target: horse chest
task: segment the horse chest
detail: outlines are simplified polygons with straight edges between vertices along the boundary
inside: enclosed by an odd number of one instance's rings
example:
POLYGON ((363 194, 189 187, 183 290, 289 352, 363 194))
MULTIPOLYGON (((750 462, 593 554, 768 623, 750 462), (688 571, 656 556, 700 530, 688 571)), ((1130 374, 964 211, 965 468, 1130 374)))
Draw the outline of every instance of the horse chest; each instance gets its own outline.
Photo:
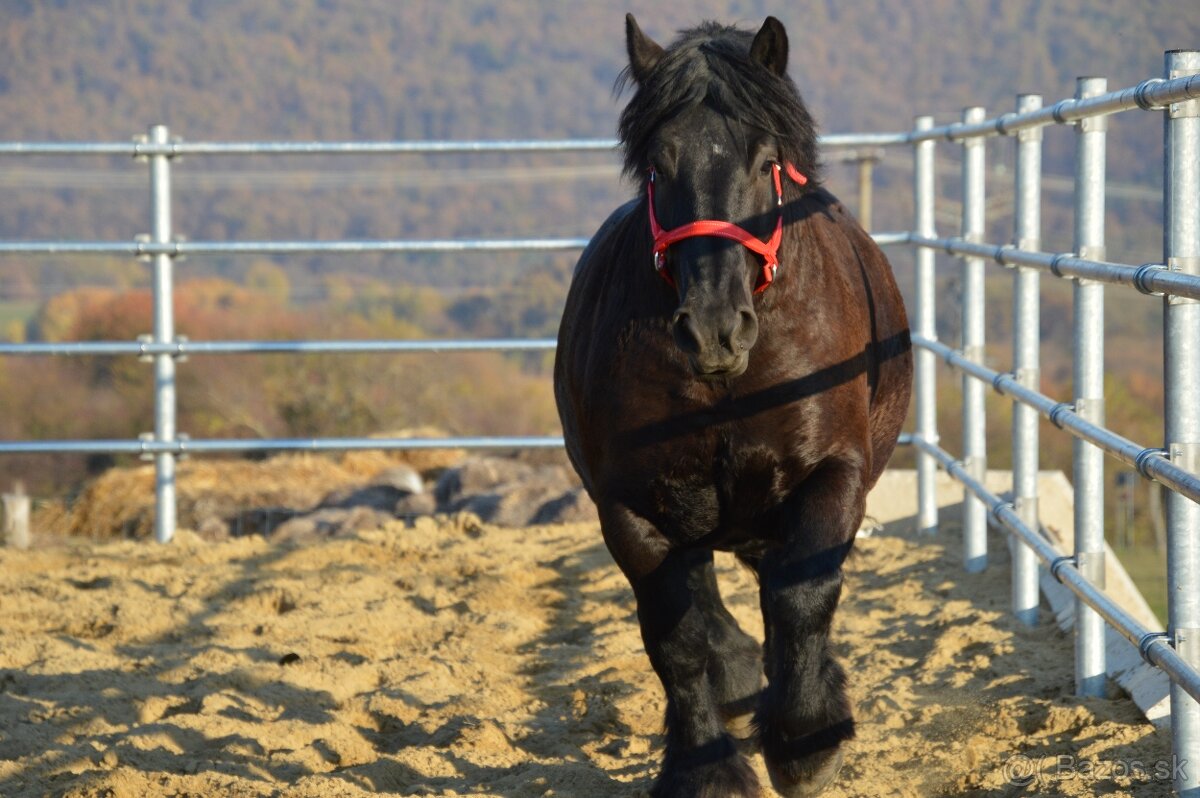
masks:
POLYGON ((774 451, 763 445, 739 447, 722 441, 709 452, 710 456, 679 458, 657 464, 658 468, 642 475, 645 491, 640 502, 664 533, 680 542, 689 542, 707 538, 734 539, 758 529, 760 520, 775 509, 785 496, 789 470, 774 451))

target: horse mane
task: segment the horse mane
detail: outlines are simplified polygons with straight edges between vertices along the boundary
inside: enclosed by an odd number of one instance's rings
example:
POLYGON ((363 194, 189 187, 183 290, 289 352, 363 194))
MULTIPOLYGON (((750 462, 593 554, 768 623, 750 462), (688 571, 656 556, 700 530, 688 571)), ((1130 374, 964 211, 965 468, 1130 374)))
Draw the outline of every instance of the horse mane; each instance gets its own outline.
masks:
POLYGON ((704 103, 717 112, 750 127, 766 130, 778 140, 783 159, 796 165, 815 185, 819 184, 816 127, 792 79, 780 76, 748 57, 753 33, 713 22, 708 22, 681 32, 642 84, 633 79, 631 67, 626 67, 617 79, 617 93, 633 83, 637 90, 619 118, 618 131, 624 154, 624 172, 632 177, 649 167, 648 152, 655 130, 686 109, 704 103))

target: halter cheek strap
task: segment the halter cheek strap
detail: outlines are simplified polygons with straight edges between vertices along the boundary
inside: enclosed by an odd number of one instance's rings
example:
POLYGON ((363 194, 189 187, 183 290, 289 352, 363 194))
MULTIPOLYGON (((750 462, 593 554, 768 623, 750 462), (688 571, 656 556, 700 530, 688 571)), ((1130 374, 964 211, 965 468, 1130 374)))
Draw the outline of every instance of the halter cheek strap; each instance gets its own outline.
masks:
POLYGON ((772 163, 772 173, 779 211, 774 231, 767 241, 762 241, 748 231, 732 222, 719 220, 699 220, 665 231, 658 222, 655 209, 654 190, 656 173, 652 169, 647 184, 649 221, 653 238, 653 253, 655 270, 670 286, 675 287, 675 282, 665 264, 665 252, 673 244, 690 237, 707 236, 721 237, 736 241, 762 257, 764 262, 761 275, 753 293, 760 294, 774 281, 778 268, 778 250, 782 240, 783 226, 783 195, 781 173, 785 169, 789 178, 802 187, 808 182, 807 177, 801 173, 790 162, 783 166, 778 163, 772 163))

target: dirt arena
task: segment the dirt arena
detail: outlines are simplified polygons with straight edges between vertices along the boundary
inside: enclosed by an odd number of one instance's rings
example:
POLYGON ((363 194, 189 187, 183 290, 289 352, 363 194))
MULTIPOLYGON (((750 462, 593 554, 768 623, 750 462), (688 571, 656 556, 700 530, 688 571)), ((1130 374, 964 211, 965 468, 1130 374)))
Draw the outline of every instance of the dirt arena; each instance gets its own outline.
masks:
MULTIPOLYGON (((0 550, 0 793, 4 798, 210 796, 638 796, 651 786, 661 746, 662 693, 642 652, 631 595, 591 524, 504 528, 459 515, 424 518, 316 543, 272 542, 256 535, 211 543, 184 529, 174 545, 70 539, 27 551, 0 550)), ((1071 640, 1048 621, 1030 632, 1007 615, 1008 585, 1004 543, 993 538, 993 568, 965 585, 952 517, 937 540, 919 542, 886 493, 874 496, 871 511, 884 525, 857 543, 835 627, 836 649, 849 671, 860 730, 831 798, 963 795, 1169 796, 1169 742, 1126 699, 1080 701, 1072 697, 1071 640)), ((724 592, 745 627, 760 634, 754 580, 729 560, 721 560, 724 592)))

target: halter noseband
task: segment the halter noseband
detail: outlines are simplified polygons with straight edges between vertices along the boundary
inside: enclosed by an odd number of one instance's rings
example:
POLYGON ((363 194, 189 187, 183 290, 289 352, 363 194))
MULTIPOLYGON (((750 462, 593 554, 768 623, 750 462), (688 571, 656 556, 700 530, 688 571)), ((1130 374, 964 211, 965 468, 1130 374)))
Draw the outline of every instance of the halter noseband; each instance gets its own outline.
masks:
POLYGON ((764 261, 762 272, 754 293, 762 293, 774 281, 778 268, 778 250, 782 240, 783 224, 783 195, 781 173, 785 168, 790 179, 803 187, 809 180, 789 162, 784 167, 777 163, 772 163, 772 173, 779 211, 776 226, 770 238, 765 243, 743 228, 732 222, 717 220, 700 220, 685 224, 670 230, 664 230, 658 222, 655 209, 654 190, 656 173, 652 168, 647 183, 647 191, 650 227, 653 238, 653 254, 655 271, 671 286, 675 288, 675 282, 665 264, 665 252, 673 244, 690 237, 709 236, 721 237, 736 241, 762 257, 764 261))

